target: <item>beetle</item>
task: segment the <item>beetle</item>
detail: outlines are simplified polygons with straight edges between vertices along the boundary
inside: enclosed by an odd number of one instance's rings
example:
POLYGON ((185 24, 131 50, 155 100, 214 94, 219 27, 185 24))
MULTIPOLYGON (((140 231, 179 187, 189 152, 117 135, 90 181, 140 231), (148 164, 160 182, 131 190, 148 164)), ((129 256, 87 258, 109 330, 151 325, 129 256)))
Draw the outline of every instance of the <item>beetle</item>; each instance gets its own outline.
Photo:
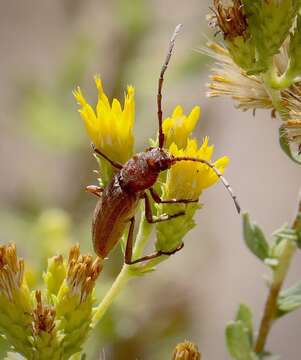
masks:
POLYGON ((99 149, 92 146, 95 153, 108 161, 116 171, 116 173, 106 187, 102 188, 97 186, 87 186, 86 190, 98 196, 99 198, 94 211, 92 226, 92 237, 94 249, 97 255, 104 260, 120 239, 128 223, 130 223, 127 241, 125 251, 125 264, 134 264, 148 260, 153 259, 162 255, 171 255, 183 248, 183 244, 174 250, 169 252, 158 251, 138 259, 132 259, 133 239, 135 220, 135 216, 140 200, 144 198, 145 206, 145 216, 147 221, 152 224, 171 219, 186 214, 182 211, 171 215, 164 214, 158 217, 153 217, 150 201, 146 191, 147 189, 156 203, 167 204, 186 204, 198 202, 198 199, 180 199, 162 200, 159 195, 153 188, 160 173, 168 169, 177 162, 182 161, 188 161, 199 162, 205 164, 213 170, 223 183, 229 192, 234 202, 238 212, 240 212, 240 208, 236 198, 229 184, 225 179, 219 170, 206 160, 189 157, 178 157, 172 156, 164 147, 164 135, 162 127, 162 90, 164 78, 164 74, 168 66, 174 46, 176 37, 180 31, 181 25, 178 25, 175 30, 171 39, 166 58, 161 70, 158 83, 157 102, 157 112, 159 127, 158 142, 159 146, 146 149, 144 152, 137 153, 123 165, 111 159, 99 149))

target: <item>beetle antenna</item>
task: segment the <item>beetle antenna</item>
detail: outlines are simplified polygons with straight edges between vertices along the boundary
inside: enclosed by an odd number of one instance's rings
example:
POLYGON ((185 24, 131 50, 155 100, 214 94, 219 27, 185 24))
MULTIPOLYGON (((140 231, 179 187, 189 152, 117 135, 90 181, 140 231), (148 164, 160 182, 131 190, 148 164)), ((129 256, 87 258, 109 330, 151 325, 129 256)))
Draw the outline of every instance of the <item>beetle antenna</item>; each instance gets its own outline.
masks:
POLYGON ((164 142, 164 135, 162 127, 162 90, 164 79, 164 75, 169 63, 175 43, 176 38, 180 31, 182 27, 182 24, 178 24, 175 29, 173 34, 170 40, 169 46, 165 61, 163 65, 161 70, 160 75, 158 82, 157 104, 158 123, 159 121, 159 148, 163 148, 164 142))
POLYGON ((238 202, 237 197, 234 193, 234 192, 230 185, 226 179, 218 169, 208 161, 203 159, 199 159, 190 157, 175 157, 174 160, 177 161, 190 161, 199 162, 205 164, 209 167, 215 172, 218 177, 222 182, 225 187, 228 191, 233 200, 238 213, 240 213, 241 209, 241 208, 238 202))

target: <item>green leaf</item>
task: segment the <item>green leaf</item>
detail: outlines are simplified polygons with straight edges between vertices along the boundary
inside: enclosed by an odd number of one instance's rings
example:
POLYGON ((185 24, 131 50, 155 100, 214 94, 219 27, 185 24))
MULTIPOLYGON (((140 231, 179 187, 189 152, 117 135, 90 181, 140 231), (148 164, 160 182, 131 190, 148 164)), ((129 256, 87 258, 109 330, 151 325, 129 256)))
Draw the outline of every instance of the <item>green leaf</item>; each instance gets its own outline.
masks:
POLYGON ((297 153, 299 152, 293 150, 290 145, 286 130, 284 126, 281 126, 279 129, 279 142, 282 149, 287 156, 293 161, 298 164, 301 164, 301 155, 297 153))
POLYGON ((243 229, 244 239, 247 246, 253 254, 259 258, 259 259, 264 261, 269 255, 269 246, 267 241, 262 230, 255 223, 251 223, 249 216, 250 215, 246 213, 244 214, 243 215, 243 229))
POLYGON ((247 305, 243 304, 241 304, 237 312, 236 317, 236 321, 240 321, 242 323, 246 330, 250 340, 251 346, 253 345, 253 327, 252 314, 251 310, 247 305))
POLYGON ((229 353, 233 359, 240 360, 256 360, 257 358, 255 354, 252 350, 252 348, 248 332, 242 321, 237 321, 229 324, 226 328, 226 338, 227 348, 229 353))
POLYGON ((301 307, 301 282, 300 282, 296 284, 296 285, 281 292, 278 299, 278 311, 279 311, 278 315, 279 317, 287 314, 301 307))

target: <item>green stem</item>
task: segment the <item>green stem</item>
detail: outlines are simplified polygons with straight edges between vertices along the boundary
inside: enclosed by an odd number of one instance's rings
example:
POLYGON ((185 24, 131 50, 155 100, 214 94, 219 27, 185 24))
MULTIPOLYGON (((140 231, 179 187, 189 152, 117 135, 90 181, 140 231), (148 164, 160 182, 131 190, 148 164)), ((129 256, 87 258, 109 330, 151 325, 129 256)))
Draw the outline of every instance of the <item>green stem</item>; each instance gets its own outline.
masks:
POLYGON ((125 264, 124 264, 118 276, 117 277, 109 290, 106 294, 104 298, 95 310, 95 312, 92 319, 92 327, 95 327, 99 322, 102 318, 114 300, 119 294, 125 286, 130 279, 131 277, 129 270, 129 266, 125 264))
POLYGON ((152 229, 153 226, 147 222, 144 213, 141 216, 141 218, 138 232, 137 237, 134 248, 133 255, 134 259, 137 258, 141 257, 147 243, 149 239, 152 229))
POLYGON ((258 355, 264 351, 268 335, 275 319, 277 314, 277 302, 279 294, 285 279, 291 263, 292 258, 295 253, 296 249, 296 245, 291 240, 287 240, 285 247, 279 260, 279 264, 277 268, 274 273, 273 280, 270 289, 268 297, 266 303, 263 316, 261 322, 259 331, 257 339, 255 346, 255 351, 258 355))
MULTIPOLYGON (((268 297, 266 303, 263 316, 261 322, 259 331, 254 350, 258 354, 262 353, 265 349, 267 338, 274 321, 277 315, 277 303, 278 297, 284 282, 290 266, 293 257, 296 251, 297 247, 294 241, 289 240, 285 240, 286 242, 282 250, 281 255, 279 259, 279 263, 273 274, 273 278, 268 297)), ((292 226, 292 229, 297 229, 299 225, 299 215, 301 211, 301 202, 299 202, 298 211, 296 218, 292 226)))
POLYGON ((289 66, 288 69, 283 74, 279 76, 277 73, 277 71, 276 67, 272 64, 268 72, 268 76, 266 79, 269 86, 270 87, 275 90, 283 90, 288 88, 293 84, 294 80, 294 76, 292 76, 289 66))
POLYGON ((281 95, 280 90, 274 89, 271 85, 273 82, 274 77, 275 79, 275 70, 276 72, 274 65, 271 64, 270 68, 269 69, 262 77, 263 82, 265 86, 266 90, 271 98, 274 109, 276 109, 280 115, 281 117, 283 113, 283 107, 281 103, 281 95))

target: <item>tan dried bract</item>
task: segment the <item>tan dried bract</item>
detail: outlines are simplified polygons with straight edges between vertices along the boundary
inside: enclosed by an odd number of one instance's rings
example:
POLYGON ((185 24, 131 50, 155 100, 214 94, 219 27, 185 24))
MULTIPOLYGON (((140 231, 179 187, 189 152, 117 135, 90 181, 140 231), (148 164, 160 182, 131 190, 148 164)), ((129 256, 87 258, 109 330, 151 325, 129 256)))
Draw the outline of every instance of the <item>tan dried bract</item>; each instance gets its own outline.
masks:
POLYGON ((55 311, 53 307, 49 305, 43 305, 42 300, 41 291, 37 290, 35 294, 36 302, 36 307, 33 311, 32 315, 33 319, 32 326, 33 332, 35 335, 39 335, 42 331, 43 332, 51 333, 55 327, 55 311))
POLYGON ((96 258, 93 262, 92 256, 88 255, 81 255, 79 245, 75 245, 75 246, 71 248, 69 255, 67 274, 67 283, 73 295, 79 295, 81 302, 85 301, 87 297, 92 291, 95 285, 95 282, 99 275, 102 269, 102 261, 100 258, 96 258))
POLYGON ((213 2, 214 6, 213 10, 214 14, 213 19, 215 19, 214 25, 219 27, 223 33, 225 38, 230 40, 238 36, 242 36, 245 38, 247 35, 247 30, 248 26, 247 19, 241 0, 233 0, 232 5, 226 7, 221 0, 214 0, 213 2))
POLYGON ((22 284, 24 275, 24 260, 17 257, 16 248, 16 244, 10 244, 8 245, 4 245, 0 246, 0 292, 5 296, 11 301, 13 301, 13 294, 14 290, 20 288, 22 284))
POLYGON ((187 341, 184 342, 179 344, 176 347, 173 355, 172 360, 201 360, 201 355, 199 351, 197 346, 191 342, 187 341))

